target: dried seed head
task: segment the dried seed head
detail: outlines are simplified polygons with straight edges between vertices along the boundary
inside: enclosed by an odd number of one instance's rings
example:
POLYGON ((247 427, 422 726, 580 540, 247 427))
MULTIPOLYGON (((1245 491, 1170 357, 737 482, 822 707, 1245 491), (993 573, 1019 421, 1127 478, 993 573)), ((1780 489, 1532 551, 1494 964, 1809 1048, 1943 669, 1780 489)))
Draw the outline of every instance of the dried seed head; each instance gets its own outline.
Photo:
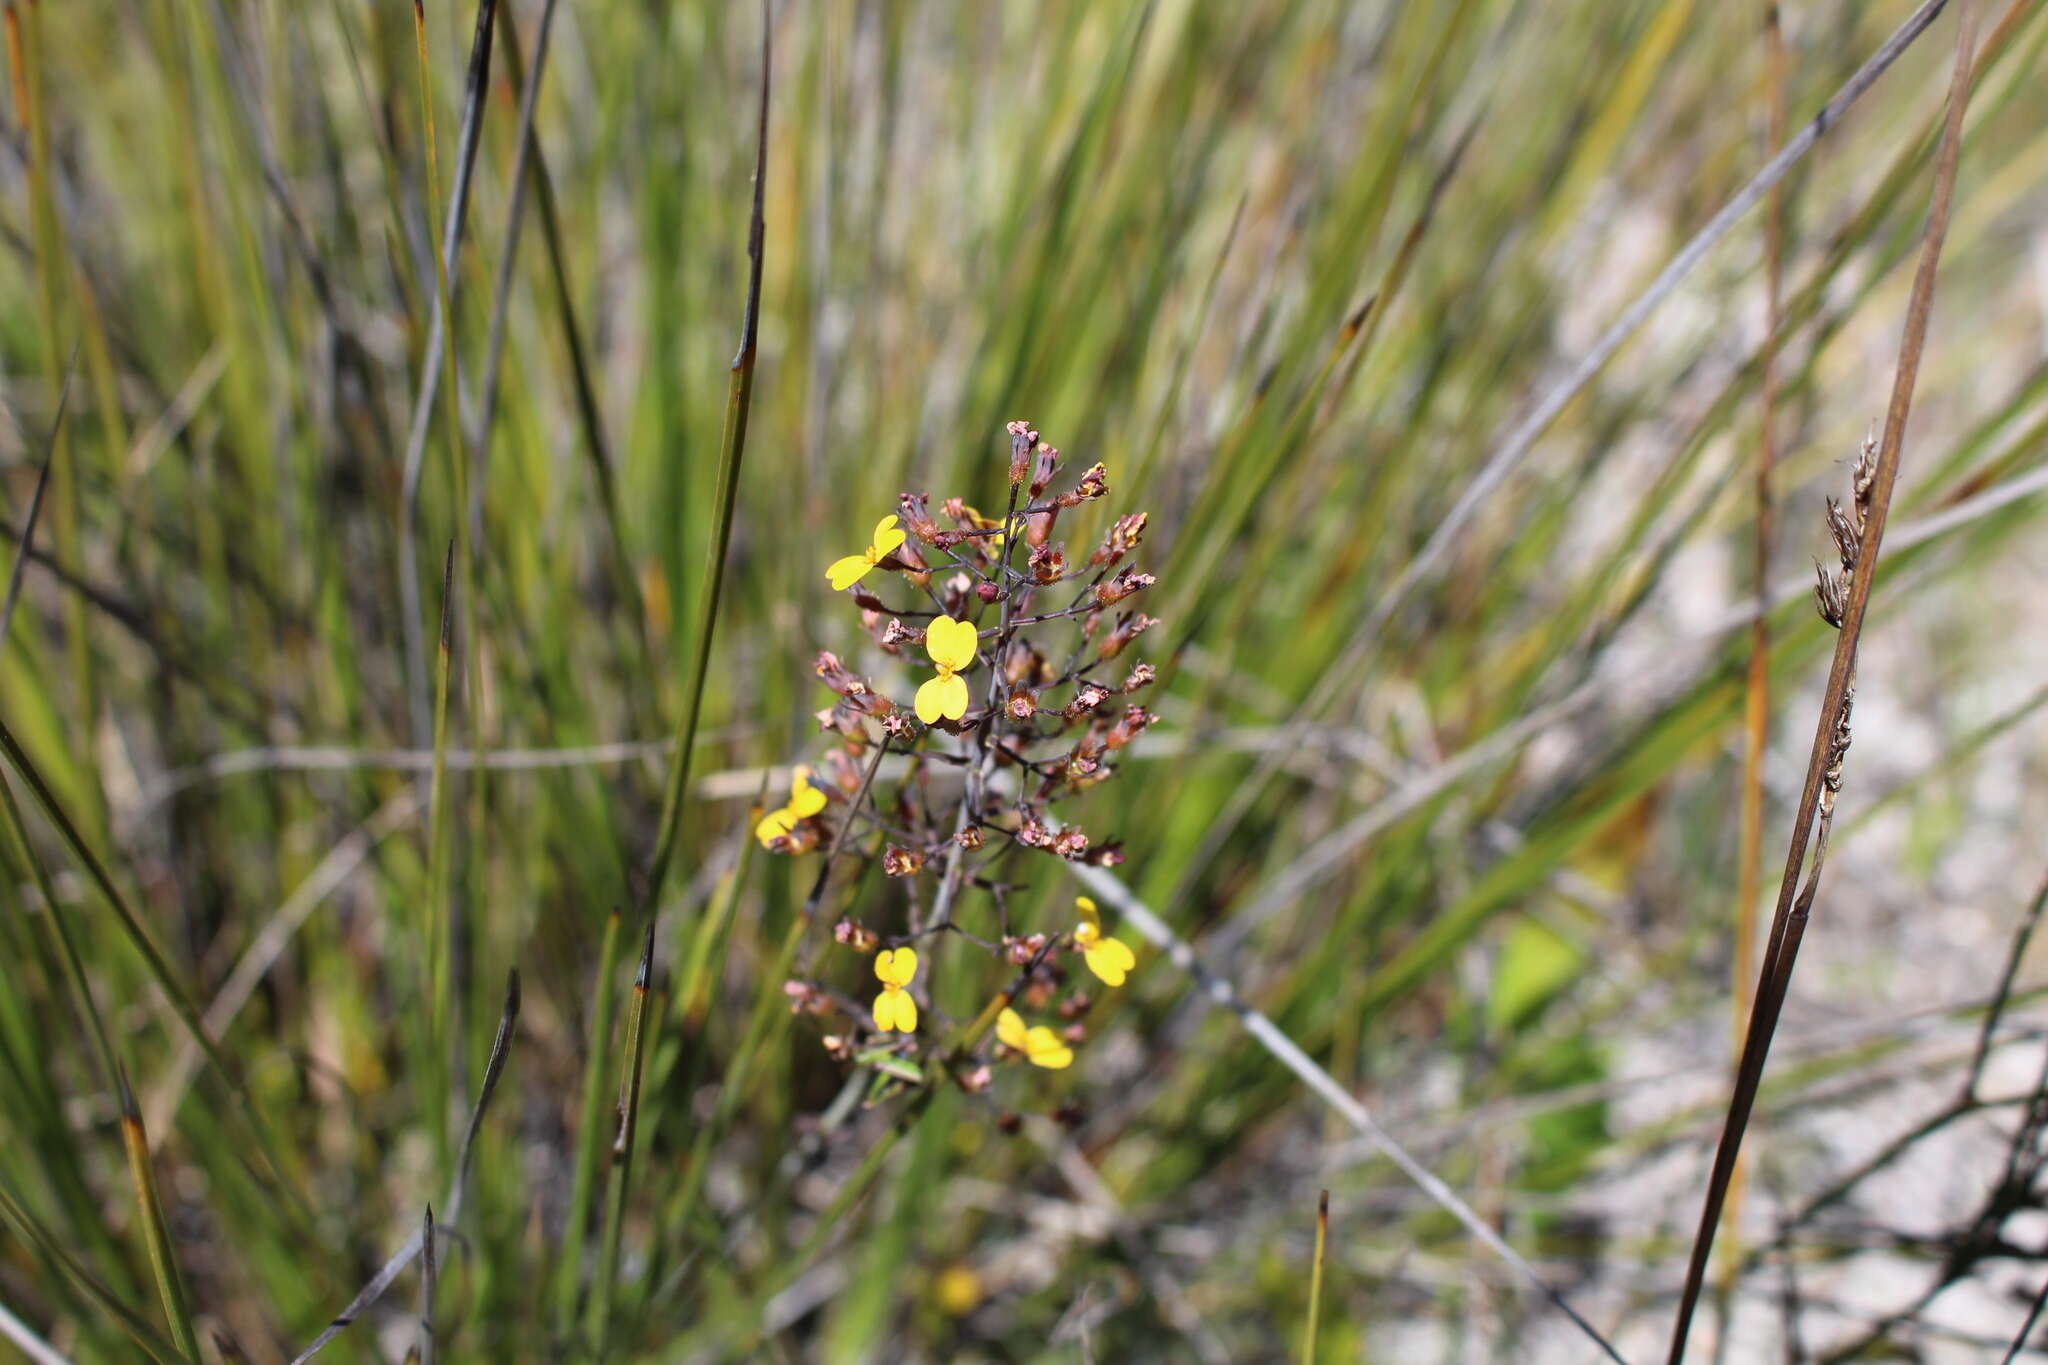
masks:
POLYGON ((1141 662, 1132 669, 1119 690, 1123 693, 1129 694, 1151 684, 1156 679, 1156 673, 1152 665, 1141 662))
POLYGON ((1070 825, 1059 833, 1053 840, 1053 851, 1060 856, 1069 860, 1078 860, 1086 853, 1089 843, 1088 837, 1078 827, 1070 825))
POLYGON ((836 941, 862 954, 872 953, 879 945, 879 937, 859 921, 851 918, 843 918, 834 927, 834 936, 836 941))
POLYGON ((1826 498, 1826 523, 1835 542, 1844 572, 1852 573, 1856 567, 1860 550, 1861 526, 1852 520, 1835 498, 1826 498))
POLYGON ((1852 468, 1852 490, 1859 509, 1868 505, 1877 472, 1877 438, 1874 430, 1864 439, 1852 468))
POLYGON ((1844 581, 1825 567, 1816 565, 1817 582, 1814 590, 1818 611, 1823 620, 1838 630, 1842 627, 1847 608, 1848 595, 1844 581))
POLYGON ((1035 694, 1027 690, 1020 690, 1013 693, 1006 704, 1006 710, 1011 718, 1020 722, 1032 719, 1037 714, 1037 703, 1035 694))
POLYGON ((962 850, 972 851, 980 849, 985 841, 980 826, 970 825, 960 831, 954 840, 962 850))

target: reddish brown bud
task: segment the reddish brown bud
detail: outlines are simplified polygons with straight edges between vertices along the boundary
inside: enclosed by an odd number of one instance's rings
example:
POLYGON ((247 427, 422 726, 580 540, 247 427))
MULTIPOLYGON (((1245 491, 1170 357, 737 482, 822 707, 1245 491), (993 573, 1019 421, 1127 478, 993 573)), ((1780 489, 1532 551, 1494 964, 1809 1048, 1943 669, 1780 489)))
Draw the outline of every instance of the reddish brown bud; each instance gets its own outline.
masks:
POLYGON ((1142 707, 1133 705, 1127 708, 1105 737, 1104 741, 1110 750, 1118 750, 1127 745, 1155 721, 1156 717, 1142 707))
POLYGON ((1065 571, 1066 565, 1063 545, 1040 546, 1031 550, 1028 561, 1030 573, 1038 584, 1049 584, 1058 580, 1065 571))
POLYGON ((882 862, 885 875, 892 877, 905 877, 912 876, 922 869, 925 860, 922 852, 891 844, 885 851, 882 862))
POLYGON ((982 1064, 956 1074, 959 1085, 965 1093, 974 1094, 987 1090, 992 1083, 993 1073, 989 1066, 982 1064))
POLYGON ((1120 616, 1111 632, 1106 636, 1098 650, 1098 657, 1105 661, 1117 657, 1132 639, 1157 623, 1156 619, 1141 612, 1120 616))
POLYGON ((834 1006, 829 996, 809 983, 795 980, 785 981, 783 989, 790 1002, 791 1013, 819 1016, 832 1012, 834 1006))
POLYGON ((1022 966, 1034 961, 1043 951, 1047 942, 1045 934, 1035 933, 1024 936, 1007 936, 1003 941, 1003 950, 1005 958, 1010 965, 1022 966))
POLYGON ((927 495, 906 493, 900 495, 899 504, 905 527, 911 535, 928 544, 935 544, 941 532, 929 513, 927 495))
POLYGON ((1125 566, 1108 579, 1095 585, 1093 602, 1098 606, 1108 606, 1120 601, 1145 588, 1152 586, 1156 581, 1155 576, 1137 572, 1131 566, 1125 566))
POLYGON ((983 603, 992 604, 1001 600, 1004 594, 1000 586, 993 582, 984 581, 978 584, 975 589, 975 594, 983 603))
POLYGON ((841 944, 863 954, 872 953, 879 945, 879 937, 859 921, 849 918, 843 918, 834 926, 834 938, 841 944))
POLYGON ((1059 468, 1059 450, 1042 441, 1037 444, 1031 472, 1030 495, 1035 498, 1042 494, 1056 475, 1059 468))
POLYGON ((1113 524, 1102 545, 1091 556, 1090 565, 1114 565, 1136 549, 1141 542, 1147 523, 1146 513, 1123 515, 1113 524))
POLYGON ((1070 719, 1078 718, 1097 709, 1110 695, 1107 690, 1098 684, 1091 681, 1082 683, 1077 689, 1074 699, 1062 710, 1062 714, 1070 719))
POLYGON ((1084 1015, 1092 1005, 1092 999, 1084 992, 1079 992, 1062 1001, 1056 1008, 1061 1017, 1068 1020, 1075 1020, 1084 1015))
POLYGON ((824 1035, 820 1041, 827 1054, 835 1060, 843 1062, 849 1060, 852 1054, 852 1046, 848 1038, 838 1035, 824 1035))
POLYGON ((1059 495, 1055 500, 1060 507, 1073 507, 1082 502, 1101 498, 1109 492, 1105 467, 1100 462, 1085 472, 1075 488, 1059 495))
POLYGON ((1011 437, 1011 455, 1009 469, 1009 483, 1013 486, 1021 484, 1030 470, 1033 449, 1038 443, 1038 433, 1022 421, 1011 421, 1006 428, 1011 437))
POLYGON ((1001 1111, 996 1117, 996 1125, 999 1130, 1006 1135, 1014 1135, 1021 1131, 1022 1119, 1020 1115, 1012 1111, 1001 1111))

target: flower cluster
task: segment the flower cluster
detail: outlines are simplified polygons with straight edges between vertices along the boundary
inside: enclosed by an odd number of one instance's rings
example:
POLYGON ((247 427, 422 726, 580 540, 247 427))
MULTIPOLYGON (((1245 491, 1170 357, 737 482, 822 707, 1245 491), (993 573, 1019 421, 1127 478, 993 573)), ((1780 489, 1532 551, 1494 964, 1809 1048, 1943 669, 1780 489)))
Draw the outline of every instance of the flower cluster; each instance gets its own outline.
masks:
POLYGON ((760 818, 754 833, 767 850, 875 865, 883 876, 840 881, 887 897, 840 921, 835 938, 848 951, 869 955, 880 990, 866 1009, 810 980, 788 983, 793 1010, 851 1021, 824 1041, 828 1051, 895 1076, 920 1075, 915 1058, 939 1059, 956 1082, 973 1091, 991 1083, 990 1062, 1013 1060, 1052 1071, 1069 1067, 1086 1035, 1087 994, 1067 990, 1069 955, 1106 987, 1122 987, 1137 964, 1133 950, 1107 933, 1094 901, 1078 897, 1074 920, 1037 931, 1017 922, 1034 856, 1108 867, 1123 861, 1121 843, 1092 835, 1054 808, 1107 782, 1155 717, 1133 698, 1156 680, 1152 666, 1124 658, 1155 620, 1128 602, 1157 581, 1132 563, 1147 529, 1144 514, 1117 515, 1075 548, 1056 536, 1111 491, 1100 463, 1066 483, 1060 453, 1023 422, 1011 422, 1008 503, 993 517, 965 500, 908 493, 875 526, 864 549, 831 561, 824 577, 857 613, 865 641, 860 668, 827 651, 814 670, 835 701, 816 716, 831 745, 815 768, 797 768, 786 804, 760 818), (956 1020, 937 1002, 987 1004, 956 1020), (1056 1016, 1056 1022, 1027 1022, 1026 1012, 1056 1016), (972 974, 977 955, 996 969, 972 974), (951 1029, 949 1048, 928 1036, 951 1029))

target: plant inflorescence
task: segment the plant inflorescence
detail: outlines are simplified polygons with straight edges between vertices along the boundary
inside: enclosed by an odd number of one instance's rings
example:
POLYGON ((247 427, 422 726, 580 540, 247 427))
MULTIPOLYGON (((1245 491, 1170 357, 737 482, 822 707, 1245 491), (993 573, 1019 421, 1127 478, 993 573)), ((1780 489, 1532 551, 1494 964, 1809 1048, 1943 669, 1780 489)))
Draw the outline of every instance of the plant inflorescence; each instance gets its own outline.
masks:
POLYGON ((847 1023, 824 1035, 828 1051, 904 1075, 937 1049, 921 1031, 920 995, 932 1000, 917 945, 950 936, 994 961, 986 1006, 943 1055, 953 1075, 971 1090, 988 1085, 991 1069, 972 1058, 991 1025, 997 1042, 989 1058, 1063 1070, 1086 1035, 1087 994, 1067 991, 1069 955, 1108 988, 1121 986, 1137 963, 1133 950, 1106 932, 1095 902, 1081 896, 1058 924, 1023 924, 1020 904, 1033 854, 1105 867, 1123 861, 1120 841, 1095 837, 1056 807, 1114 777, 1120 753, 1154 722, 1154 714, 1132 699, 1155 681, 1152 666, 1125 660, 1133 642, 1157 622, 1126 602, 1156 582, 1132 562, 1145 534, 1145 514, 1120 515, 1086 554, 1055 538, 1063 515, 1109 495, 1107 473, 1098 462, 1067 484, 1061 453, 1024 422, 1011 422, 1006 510, 992 517, 959 498, 945 499, 935 517, 925 493, 904 493, 861 550, 830 563, 825 577, 857 611, 876 666, 873 674, 825 651, 814 670, 836 699, 816 716, 831 745, 817 765, 795 768, 787 802, 759 818, 755 837, 771 852, 860 858, 879 865, 887 895, 837 922, 834 939, 852 952, 869 955, 879 990, 867 1004, 806 979, 787 983, 793 1010, 847 1023))

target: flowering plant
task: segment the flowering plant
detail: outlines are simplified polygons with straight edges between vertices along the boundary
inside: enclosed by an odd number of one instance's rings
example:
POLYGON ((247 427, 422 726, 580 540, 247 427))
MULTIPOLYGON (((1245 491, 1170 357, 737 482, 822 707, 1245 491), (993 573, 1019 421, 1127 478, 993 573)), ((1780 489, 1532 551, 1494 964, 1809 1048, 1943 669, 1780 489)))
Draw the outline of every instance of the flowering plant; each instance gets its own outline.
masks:
POLYGON ((1094 901, 1078 897, 1072 923, 1038 932, 1013 920, 1017 860, 1037 855, 1107 867, 1123 861, 1120 842, 1097 839, 1053 811, 1060 802, 1113 778, 1123 751, 1155 720, 1133 697, 1155 681, 1151 665, 1122 663, 1129 646, 1156 621, 1124 603, 1156 582, 1130 563, 1146 531, 1144 514, 1120 516, 1085 558, 1054 538, 1063 514, 1109 495, 1105 467, 1096 463, 1060 492, 1061 455, 1024 422, 1012 422, 1007 508, 995 518, 954 497, 934 517, 926 494, 903 493, 898 512, 877 522, 864 549, 833 561, 825 571, 832 588, 850 600, 880 662, 899 659, 918 680, 910 704, 830 651, 819 654, 814 671, 837 700, 816 715, 832 744, 817 766, 795 769, 789 802, 760 818, 755 835, 771 853, 863 858, 877 862, 901 907, 878 905, 867 915, 885 930, 850 917, 837 924, 836 941, 860 954, 872 953, 880 992, 865 1006, 806 980, 787 984, 795 1010, 850 1021, 825 1046, 895 1077, 924 1077, 914 1059, 939 1055, 952 1077, 971 1090, 988 1085, 992 1070, 977 1055, 992 1027, 996 1038, 986 1061, 1020 1060, 1044 1069, 1065 1069, 1085 1036, 1086 995, 1059 996, 1069 977, 1060 956, 1075 954, 1104 986, 1120 987, 1137 964, 1133 950, 1106 933, 1094 901), (934 966, 941 935, 970 946, 999 964, 987 1005, 943 1053, 920 1030, 920 994, 934 1023, 948 1023, 930 1004, 930 971, 920 980, 919 941, 934 966), (1028 1022, 1016 1007, 1057 1012, 1061 1027, 1028 1022))

